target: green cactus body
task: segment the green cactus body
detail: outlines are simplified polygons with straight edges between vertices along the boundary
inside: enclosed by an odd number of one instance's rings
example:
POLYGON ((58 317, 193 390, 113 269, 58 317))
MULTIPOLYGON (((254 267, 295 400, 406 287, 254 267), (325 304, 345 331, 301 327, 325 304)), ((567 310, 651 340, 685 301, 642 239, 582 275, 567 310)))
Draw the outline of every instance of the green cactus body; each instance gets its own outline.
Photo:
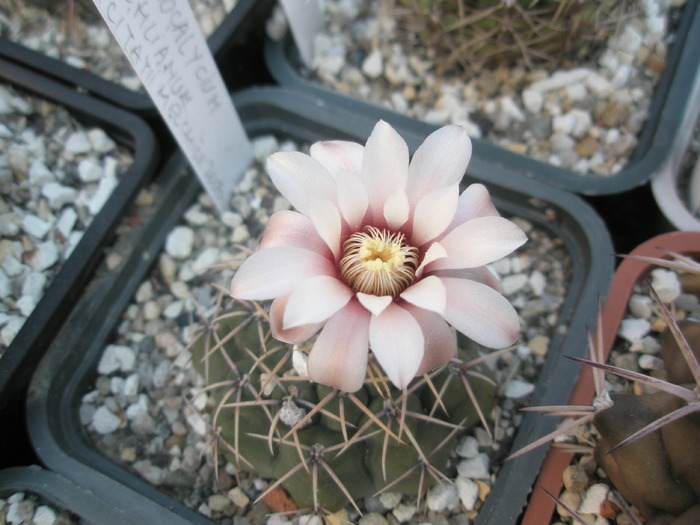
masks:
POLYGON ((457 359, 426 377, 414 380, 405 394, 378 377, 376 364, 370 363, 371 379, 359 392, 346 393, 314 383, 291 372, 292 348, 271 339, 263 313, 253 305, 237 302, 201 333, 193 347, 193 362, 205 379, 213 404, 211 420, 219 439, 219 450, 237 467, 278 481, 289 491, 299 506, 335 511, 356 500, 386 490, 415 494, 425 490, 443 475, 460 432, 479 421, 479 413, 472 400, 476 401, 482 414, 488 414, 492 409, 495 386, 486 366, 466 364, 479 355, 476 345, 460 349, 457 359))

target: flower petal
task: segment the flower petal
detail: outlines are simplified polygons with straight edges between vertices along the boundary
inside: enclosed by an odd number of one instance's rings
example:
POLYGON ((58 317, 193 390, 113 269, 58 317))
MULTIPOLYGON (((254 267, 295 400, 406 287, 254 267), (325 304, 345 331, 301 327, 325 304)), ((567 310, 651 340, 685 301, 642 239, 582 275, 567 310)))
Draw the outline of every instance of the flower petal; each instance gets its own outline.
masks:
POLYGON ((414 210, 411 242, 412 246, 420 246, 429 241, 438 237, 451 223, 457 209, 459 194, 459 185, 450 185, 437 188, 425 194, 417 203, 414 210))
POLYGON ((415 275, 416 279, 421 278, 427 266, 436 260, 447 257, 447 252, 443 246, 438 242, 433 242, 427 249, 419 266, 416 271, 415 275))
POLYGON ((409 305, 405 305, 404 308, 415 317, 422 331, 425 341, 423 358, 416 375, 421 375, 447 363, 455 357, 457 353, 457 349, 456 336, 454 331, 440 315, 409 305))
POLYGON ((277 246, 294 246, 323 254, 329 258, 333 257, 327 245, 319 236, 311 220, 307 217, 297 212, 289 210, 283 210, 272 214, 265 229, 258 251, 277 246))
POLYGON ((448 228, 448 231, 474 218, 486 216, 498 216, 499 214, 492 202, 490 195, 486 187, 483 184, 475 183, 468 186, 459 197, 457 210, 452 223, 448 228))
POLYGON ((340 171, 347 171, 359 173, 361 169, 364 147, 360 144, 347 141, 324 141, 313 144, 310 148, 310 156, 323 165, 333 176, 337 176, 340 171))
POLYGON ((438 277, 430 275, 407 288, 399 297, 420 308, 432 311, 440 314, 444 313, 447 294, 443 283, 438 277))
POLYGON ((369 340, 368 331, 370 314, 356 301, 352 301, 328 320, 319 335, 311 351, 307 365, 310 377, 316 382, 348 392, 353 392, 358 390, 362 387, 366 373, 369 340))
POLYGON ((383 213, 384 217, 389 228, 398 229, 408 220, 410 212, 409 202, 403 189, 400 189, 389 195, 384 204, 383 213))
POLYGON ((324 322, 303 325, 288 329, 283 329, 283 320, 289 296, 278 297, 273 301, 270 307, 270 325, 272 336, 276 339, 280 341, 292 344, 297 344, 302 343, 310 338, 323 326, 324 322))
POLYGON ((329 201, 335 203, 335 181, 329 172, 317 161, 305 154, 298 152, 276 152, 269 157, 266 166, 269 174, 275 186, 290 203, 294 207, 303 214, 309 216, 311 207, 319 201, 329 201))
POLYGON ((317 275, 336 275, 335 266, 323 255, 301 248, 296 247, 280 246, 253 253, 239 268, 233 278, 231 286, 231 294, 234 298, 249 300, 266 300, 290 294, 301 280, 317 275))
POLYGON ((390 195, 399 190, 404 190, 408 175, 409 152, 406 143, 388 123, 381 121, 376 124, 367 142, 364 151, 361 174, 368 192, 371 210, 377 218, 384 212, 384 205, 390 195))
POLYGON ((326 275, 318 275, 304 280, 297 286, 289 297, 285 310, 283 328, 288 329, 302 325, 321 322, 326 320, 347 304, 353 295, 353 291, 336 278, 326 275))
POLYGON ((430 134, 416 151, 409 167, 408 191, 411 202, 415 203, 427 193, 437 188, 458 184, 463 177, 470 159, 472 151, 471 142, 464 128, 454 125, 447 125, 430 134))
POLYGON ((405 389, 415 376, 422 361, 424 352, 424 337, 418 322, 409 312, 392 302, 379 316, 372 316, 369 323, 369 336, 370 346, 378 361, 389 378, 398 388, 405 389))
POLYGON ((352 230, 358 230, 369 205, 369 198, 365 187, 359 174, 345 170, 341 170, 336 174, 337 192, 336 196, 339 209, 343 217, 352 230))
POLYGON ((457 227, 439 241, 447 253, 447 257, 434 261, 429 267, 429 272, 439 269, 470 268, 484 265, 495 261, 509 254, 524 243, 527 239, 526 235, 516 224, 509 220, 501 217, 488 216, 475 218, 457 227))
POLYGON ((379 296, 358 292, 356 295, 361 305, 374 315, 378 315, 382 313, 391 302, 394 299, 390 296, 379 296))
POLYGON ((331 251, 334 257, 338 257, 340 250, 340 235, 342 227, 340 213, 336 206, 329 201, 319 200, 309 210, 309 216, 318 234, 323 240, 331 251))
POLYGON ((474 281, 454 278, 443 278, 447 292, 447 302, 444 317, 451 325, 468 337, 480 344, 490 348, 505 348, 514 343, 518 336, 520 325, 518 315, 507 299, 488 286, 474 281))
POLYGON ((497 276, 486 266, 478 266, 480 267, 471 268, 444 270, 439 270, 430 274, 439 277, 451 277, 463 279, 467 279, 482 283, 490 287, 500 293, 502 289, 501 284, 497 276))

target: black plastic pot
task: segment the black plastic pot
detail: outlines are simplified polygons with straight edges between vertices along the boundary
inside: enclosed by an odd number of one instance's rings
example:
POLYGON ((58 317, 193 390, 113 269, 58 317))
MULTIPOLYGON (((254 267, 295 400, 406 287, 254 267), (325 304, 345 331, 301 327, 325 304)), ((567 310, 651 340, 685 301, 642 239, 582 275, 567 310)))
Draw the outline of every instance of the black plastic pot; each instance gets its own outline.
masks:
MULTIPOLYGON (((474 140, 472 165, 477 165, 479 170, 504 169, 516 172, 526 177, 584 195, 605 195, 621 193, 647 182, 668 158, 681 121, 687 109, 692 92, 692 85, 699 68, 697 52, 700 47, 700 11, 697 0, 688 0, 667 59, 666 69, 656 87, 653 99, 634 155, 620 172, 608 177, 580 174, 514 153, 495 145, 478 140, 474 140)), ((390 110, 373 104, 361 102, 327 88, 302 76, 300 55, 289 36, 280 43, 268 39, 265 52, 269 70, 279 85, 299 90, 317 97, 324 105, 345 108, 386 120, 408 122, 412 120, 408 117, 401 116, 390 110)))
POLYGON ((17 431, 0 433, 0 466, 24 463, 24 452, 28 445, 21 422, 24 416, 23 405, 30 379, 38 362, 90 279, 92 271, 103 256, 102 250, 106 241, 113 232, 129 204, 142 186, 154 174, 159 157, 157 144, 151 130, 140 118, 16 65, 0 59, 0 78, 41 98, 52 101, 65 108, 83 124, 102 128, 117 142, 133 152, 133 162, 101 210, 94 218, 78 244, 45 291, 40 301, 0 360, 0 414, 7 427, 15 426, 17 431))
MULTIPOLYGON (((264 24, 274 4, 274 0, 239 0, 235 6, 212 35, 207 40, 209 47, 232 91, 259 81, 260 70, 265 69, 261 64, 256 66, 249 58, 252 54, 262 55, 262 51, 251 53, 251 47, 259 47, 264 35, 264 24)), ((47 56, 4 38, 0 37, 0 57, 28 67, 56 80, 81 89, 97 97, 102 98, 118 106, 148 117, 157 115, 156 109, 150 97, 144 92, 137 92, 101 77, 93 72, 77 68, 61 60, 47 56)))
MULTIPOLYGON (((99 271, 34 375, 27 406, 30 435, 35 450, 46 466, 76 482, 89 486, 95 495, 123 508, 134 508, 143 523, 211 523, 207 519, 169 498, 134 474, 108 460, 95 449, 80 422, 78 412, 82 394, 92 389, 97 372, 96 365, 122 314, 153 262, 157 260, 167 234, 197 194, 199 185, 186 169, 183 157, 176 155, 157 178, 157 201, 142 224, 120 242, 124 262, 117 272, 99 271)), ((563 348, 570 355, 584 355, 586 347, 586 329, 594 324, 597 301, 606 293, 613 269, 612 246, 606 229, 594 211, 578 197, 537 181, 528 180, 507 169, 492 169, 486 174, 474 172, 469 167, 464 183, 480 181, 487 185, 498 209, 505 214, 524 218, 561 239, 570 254, 572 267, 571 281, 558 321, 568 329, 552 338, 549 353, 532 399, 532 404, 556 404, 567 401, 579 368, 569 360, 560 358, 563 348)), ((233 98, 250 136, 272 133, 301 142, 331 139, 349 139, 364 143, 376 121, 357 112, 348 113, 336 107, 324 106, 317 98, 278 88, 267 88, 242 92, 233 98)), ((535 451, 504 465, 477 522, 502 525, 515 522, 526 502, 530 488, 538 473, 544 453, 535 451)), ((552 429, 554 421, 528 415, 524 419, 513 444, 514 450, 552 429)), ((397 130, 413 151, 425 139, 424 125, 398 125, 397 130)))
POLYGON ((73 516, 79 518, 81 523, 97 524, 132 525, 142 525, 132 520, 129 512, 111 506, 100 500, 88 489, 79 486, 62 476, 34 465, 27 467, 17 467, 0 470, 0 497, 6 498, 17 492, 22 492, 37 496, 41 504, 47 504, 57 511, 67 511, 73 516))

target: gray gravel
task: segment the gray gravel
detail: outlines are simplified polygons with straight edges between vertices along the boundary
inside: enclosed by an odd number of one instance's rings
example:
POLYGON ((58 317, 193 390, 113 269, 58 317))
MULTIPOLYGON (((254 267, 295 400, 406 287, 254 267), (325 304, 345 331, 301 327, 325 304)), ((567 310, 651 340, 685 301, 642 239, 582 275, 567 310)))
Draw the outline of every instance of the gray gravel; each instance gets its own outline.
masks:
POLYGON ((0 296, 0 356, 10 344, 43 295, 45 290, 80 240, 93 218, 100 210, 118 183, 119 178, 133 162, 132 153, 119 146, 102 128, 82 126, 65 108, 17 91, 7 84, 0 83, 0 296))
MULTIPOLYGON (((654 87, 665 65, 671 35, 669 29, 670 7, 682 5, 685 1, 649 0, 642 2, 638 15, 624 22, 617 38, 610 41, 598 61, 573 67, 527 70, 522 67, 483 71, 471 77, 456 71, 437 74, 432 50, 416 43, 413 34, 404 34, 392 14, 392 2, 387 0, 323 0, 325 25, 314 41, 314 58, 310 67, 302 69, 303 75, 335 91, 378 104, 436 125, 452 123, 465 127, 473 138, 480 138, 509 150, 579 173, 606 177, 618 172, 626 163, 637 144, 637 137, 646 118, 654 87)), ((277 14, 268 22, 268 34, 277 40, 285 34, 285 20, 277 14)))
POLYGON ((51 505, 45 504, 40 497, 31 493, 17 492, 5 498, 0 498, 0 523, 11 525, 76 525, 80 522, 68 512, 61 509, 57 509, 51 505))

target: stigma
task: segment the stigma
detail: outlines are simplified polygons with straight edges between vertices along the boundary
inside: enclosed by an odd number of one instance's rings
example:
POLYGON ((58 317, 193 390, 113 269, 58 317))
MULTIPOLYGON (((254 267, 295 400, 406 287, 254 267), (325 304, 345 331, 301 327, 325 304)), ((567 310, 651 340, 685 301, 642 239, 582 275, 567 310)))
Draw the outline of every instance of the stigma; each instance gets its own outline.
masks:
POLYGON ((380 296, 389 296, 396 297, 413 283, 418 262, 418 249, 407 244, 402 233, 391 232, 385 229, 379 229, 372 226, 366 226, 363 231, 352 234, 343 245, 343 254, 339 264, 341 275, 346 284, 357 292, 380 296))

